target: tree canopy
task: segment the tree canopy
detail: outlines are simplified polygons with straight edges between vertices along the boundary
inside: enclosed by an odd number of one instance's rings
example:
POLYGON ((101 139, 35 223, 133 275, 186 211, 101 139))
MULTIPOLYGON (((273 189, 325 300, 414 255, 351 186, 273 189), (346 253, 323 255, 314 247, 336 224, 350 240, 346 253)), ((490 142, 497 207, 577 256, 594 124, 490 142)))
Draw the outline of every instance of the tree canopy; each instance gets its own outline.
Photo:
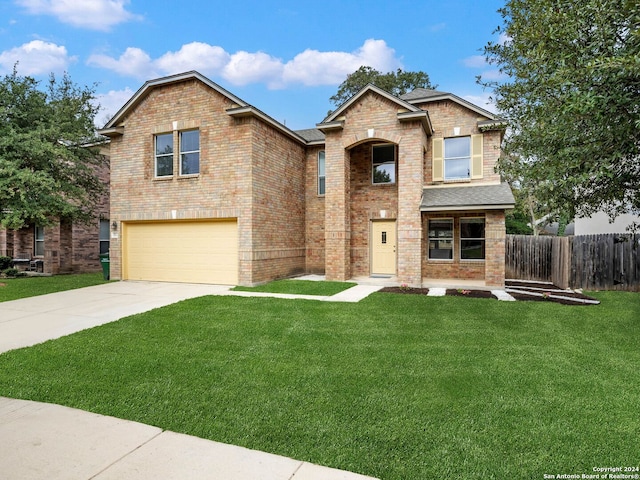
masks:
POLYGON ((362 66, 354 72, 348 75, 339 87, 337 93, 329 99, 335 106, 339 106, 350 98, 363 88, 370 83, 395 96, 403 95, 417 88, 423 88, 434 89, 438 85, 432 85, 428 74, 422 71, 414 72, 409 72, 398 69, 394 72, 383 73, 369 66, 362 66))
POLYGON ((502 174, 515 179, 523 179, 538 199, 544 201, 551 212, 580 216, 603 210, 613 217, 631 208, 640 209, 640 9, 636 0, 508 0, 500 11, 505 25, 498 28, 502 41, 485 45, 484 52, 489 63, 496 65, 504 76, 501 80, 479 82, 493 89, 495 102, 500 112, 509 122, 511 130, 504 143, 505 154, 499 164, 502 174))
POLYGON ((57 216, 79 221, 89 221, 93 216, 99 198, 105 188, 97 176, 97 169, 104 161, 95 148, 89 147, 95 140, 94 120, 98 107, 93 104, 94 88, 76 86, 66 74, 59 81, 51 74, 47 87, 41 91, 38 81, 28 76, 19 76, 15 67, 13 73, 4 77, 0 82, 0 225, 9 228, 20 228, 31 223, 49 225, 57 216))

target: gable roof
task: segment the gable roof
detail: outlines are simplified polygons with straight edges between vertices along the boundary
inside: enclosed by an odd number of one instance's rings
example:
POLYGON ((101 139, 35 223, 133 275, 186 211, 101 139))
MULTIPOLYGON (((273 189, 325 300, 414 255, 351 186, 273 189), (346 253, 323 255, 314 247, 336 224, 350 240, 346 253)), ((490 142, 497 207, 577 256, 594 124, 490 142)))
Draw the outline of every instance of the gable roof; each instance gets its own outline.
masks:
POLYGON ((365 95, 371 92, 381 96, 398 105, 398 107, 406 111, 398 114, 399 120, 421 120, 426 131, 430 136, 433 130, 429 116, 427 112, 398 97, 397 97, 374 85, 369 83, 353 96, 341 105, 320 123, 316 125, 319 129, 340 127, 342 125, 337 123, 337 119, 350 107, 365 95))
POLYGON ((306 140, 301 136, 253 106, 245 102, 208 78, 196 71, 191 71, 178 74, 147 81, 124 105, 98 133, 107 136, 122 135, 125 128, 119 125, 126 117, 148 94, 152 89, 191 80, 198 80, 210 88, 228 99, 235 104, 234 107, 227 109, 227 114, 233 117, 241 117, 252 116, 258 118, 299 143, 306 144, 306 140))
POLYGON ((410 104, 416 104, 433 102, 445 100, 449 100, 488 118, 490 120, 496 122, 496 121, 500 122, 504 120, 489 111, 461 98, 454 94, 425 88, 418 88, 399 97, 410 104))

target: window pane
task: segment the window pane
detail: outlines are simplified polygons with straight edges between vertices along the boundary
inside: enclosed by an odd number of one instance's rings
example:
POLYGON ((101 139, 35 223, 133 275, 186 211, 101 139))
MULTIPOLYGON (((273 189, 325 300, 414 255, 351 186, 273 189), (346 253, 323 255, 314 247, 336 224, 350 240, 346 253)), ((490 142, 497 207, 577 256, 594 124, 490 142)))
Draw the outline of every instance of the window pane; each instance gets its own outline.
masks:
POLYGON ((445 179, 465 178, 469 178, 470 174, 470 163, 469 159, 458 159, 454 160, 445 160, 445 179))
POLYGON ((485 259, 485 240, 461 240, 461 259, 485 259))
POLYGON ((484 238, 484 219, 480 218, 475 219, 461 219, 460 223, 461 233, 461 238, 484 238))
POLYGON ((156 158, 156 176, 160 177, 163 176, 169 176, 173 175, 173 156, 163 156, 156 158))
POLYGON ((321 150, 318 154, 318 195, 325 195, 325 181, 326 177, 325 172, 325 152, 321 150))
POLYGON ((164 155, 173 153, 173 134, 165 134, 161 135, 156 135, 156 155, 164 155))
POLYGON ((110 233, 110 223, 108 219, 101 219, 100 222, 99 240, 105 240, 109 239, 110 233))
POLYGON ((395 183, 395 163, 390 164, 383 164, 374 166, 373 173, 373 183, 395 183))
POLYGON ((181 152, 191 152, 199 150, 199 130, 194 130, 190 131, 181 132, 181 142, 180 144, 181 148, 181 152))
POLYGON ((181 159, 181 175, 198 174, 199 172, 199 152, 194 153, 182 154, 181 159))
POLYGON ((100 245, 99 249, 100 249, 99 253, 102 254, 110 253, 109 252, 110 241, 100 241, 100 245))
POLYGON ((372 180, 374 184, 379 183, 395 183, 396 179, 395 156, 395 145, 375 145, 372 149, 372 159, 373 171, 372 180))
POLYGON ((445 139, 445 158, 449 158, 470 157, 470 137, 456 137, 454 138, 449 138, 445 139))
POLYGON ((453 259, 453 219, 443 219, 441 220, 429 220, 429 250, 428 255, 430 259, 442 259, 449 260, 453 259))

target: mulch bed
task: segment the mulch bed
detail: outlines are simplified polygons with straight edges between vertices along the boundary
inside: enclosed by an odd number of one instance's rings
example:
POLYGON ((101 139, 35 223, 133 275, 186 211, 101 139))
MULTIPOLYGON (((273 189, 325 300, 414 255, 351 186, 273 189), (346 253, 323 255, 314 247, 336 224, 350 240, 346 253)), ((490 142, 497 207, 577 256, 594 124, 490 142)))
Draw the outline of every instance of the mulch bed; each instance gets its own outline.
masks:
MULTIPOLYGON (((595 299, 576 291, 568 290, 562 290, 551 284, 545 283, 512 281, 510 280, 505 283, 505 290, 514 298, 518 301, 541 301, 557 303, 568 305, 594 305, 600 303, 595 299)), ((459 296, 471 298, 484 298, 497 299, 489 290, 461 289, 446 289, 446 296, 459 296)), ((430 289, 426 288, 393 287, 384 287, 380 292, 404 294, 427 295, 430 289)))

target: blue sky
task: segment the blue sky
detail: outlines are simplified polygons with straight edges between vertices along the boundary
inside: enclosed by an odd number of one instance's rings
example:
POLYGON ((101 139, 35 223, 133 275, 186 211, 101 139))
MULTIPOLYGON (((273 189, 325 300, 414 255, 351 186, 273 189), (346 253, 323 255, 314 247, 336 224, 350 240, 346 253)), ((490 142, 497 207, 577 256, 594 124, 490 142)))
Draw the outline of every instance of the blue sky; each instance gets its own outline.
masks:
POLYGON ((147 80, 185 71, 196 70, 292 129, 312 128, 326 116, 332 105, 329 100, 345 77, 363 64, 385 72, 397 69, 426 72, 439 90, 451 92, 482 107, 492 109, 486 102, 491 93, 476 84, 476 75, 494 79, 498 72, 484 62, 481 51, 486 42, 499 40, 493 32, 502 21, 497 11, 505 1, 491 0, 334 1, 238 0, 227 1, 105 0, 2 0, 0 6, 0 75, 9 74, 18 61, 18 73, 46 81, 51 71, 59 76, 66 71, 77 85, 96 85, 96 92, 103 109, 96 121, 102 126, 147 80))

